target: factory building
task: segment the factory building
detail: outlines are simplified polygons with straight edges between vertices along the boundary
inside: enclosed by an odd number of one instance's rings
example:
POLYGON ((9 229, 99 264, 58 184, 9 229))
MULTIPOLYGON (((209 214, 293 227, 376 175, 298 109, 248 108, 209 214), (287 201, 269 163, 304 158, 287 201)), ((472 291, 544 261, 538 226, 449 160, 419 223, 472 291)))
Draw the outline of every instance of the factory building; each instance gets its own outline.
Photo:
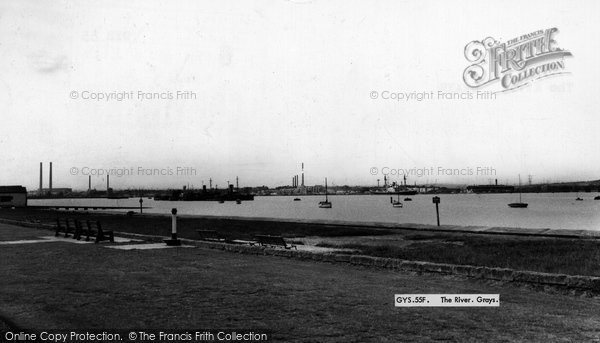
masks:
POLYGON ((27 191, 25 187, 21 186, 0 186, 0 207, 13 207, 27 206, 27 191))

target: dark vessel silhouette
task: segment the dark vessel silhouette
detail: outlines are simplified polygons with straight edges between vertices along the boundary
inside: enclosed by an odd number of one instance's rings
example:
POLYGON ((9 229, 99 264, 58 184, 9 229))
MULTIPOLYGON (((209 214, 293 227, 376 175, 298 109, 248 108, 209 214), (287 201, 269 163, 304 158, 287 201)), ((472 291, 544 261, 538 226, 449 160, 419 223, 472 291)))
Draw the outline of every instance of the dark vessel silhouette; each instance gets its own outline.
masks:
POLYGON ((521 183, 520 174, 519 177, 519 202, 515 203, 509 203, 508 206, 512 208, 527 208, 528 204, 527 203, 523 203, 521 197, 521 188, 520 190, 521 183))

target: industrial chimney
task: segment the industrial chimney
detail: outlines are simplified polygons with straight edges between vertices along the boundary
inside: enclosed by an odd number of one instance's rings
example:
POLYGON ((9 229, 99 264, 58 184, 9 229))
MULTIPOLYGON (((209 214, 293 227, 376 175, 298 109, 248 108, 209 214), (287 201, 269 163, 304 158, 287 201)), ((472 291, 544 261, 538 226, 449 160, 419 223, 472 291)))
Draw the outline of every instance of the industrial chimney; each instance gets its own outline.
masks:
POLYGON ((49 167, 49 192, 52 193, 52 162, 50 162, 49 167))
POLYGON ((39 192, 41 195, 43 188, 43 164, 44 163, 40 162, 40 167, 39 174, 40 172, 39 179, 39 192))
POLYGON ((109 176, 111 175, 107 175, 107 195, 110 191, 109 178, 109 176))
POLYGON ((92 191, 91 190, 91 175, 89 175, 88 184, 88 192, 92 191))

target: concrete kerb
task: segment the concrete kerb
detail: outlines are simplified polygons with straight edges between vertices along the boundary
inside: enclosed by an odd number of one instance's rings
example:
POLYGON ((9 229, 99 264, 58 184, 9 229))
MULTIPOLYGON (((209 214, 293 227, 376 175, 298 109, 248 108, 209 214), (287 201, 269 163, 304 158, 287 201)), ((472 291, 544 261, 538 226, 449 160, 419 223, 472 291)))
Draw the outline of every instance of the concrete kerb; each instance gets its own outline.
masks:
MULTIPOLYGON (((342 263, 370 267, 409 271, 413 272, 464 276, 471 278, 547 286, 564 289, 572 289, 590 292, 594 294, 600 294, 600 277, 545 273, 501 268, 482 267, 466 265, 457 265, 428 262, 403 260, 362 255, 357 255, 322 252, 314 252, 273 248, 255 245, 227 244, 229 243, 203 241, 181 238, 182 242, 189 245, 244 254, 267 255, 305 260, 309 260, 332 263, 342 263)), ((160 236, 120 232, 115 232, 116 236, 128 238, 141 239, 147 241, 162 242, 165 237, 160 236)), ((52 226, 33 222, 26 222, 4 219, 0 219, 0 223, 42 229, 54 229, 52 226)))

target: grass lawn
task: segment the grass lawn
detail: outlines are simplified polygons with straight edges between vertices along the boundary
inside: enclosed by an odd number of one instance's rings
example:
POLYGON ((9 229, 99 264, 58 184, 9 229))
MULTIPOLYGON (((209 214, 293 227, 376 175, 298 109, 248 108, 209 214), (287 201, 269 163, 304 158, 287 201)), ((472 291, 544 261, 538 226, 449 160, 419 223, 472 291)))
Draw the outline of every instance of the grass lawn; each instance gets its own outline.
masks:
POLYGON ((591 239, 572 239, 505 236, 489 236, 473 234, 439 233, 394 235, 394 239, 384 240, 353 239, 349 242, 338 242, 334 239, 329 239, 324 243, 317 243, 316 246, 343 248, 356 250, 356 253, 374 256, 433 262, 506 268, 552 273, 575 275, 600 276, 600 241, 591 239))
MULTIPOLYGON (((200 248, 129 251, 109 249, 100 245, 57 242, 0 246, 0 313, 22 328, 116 329, 165 328, 181 328, 264 329, 272 331, 277 342, 386 342, 447 340, 463 342, 500 341, 507 342, 589 341, 600 338, 600 300, 537 292, 500 284, 446 276, 408 275, 401 272, 298 260, 269 256, 244 255, 200 248), (501 306, 497 308, 396 308, 393 304, 393 295, 398 293, 477 293, 500 294, 501 306)), ((12 240, 23 234, 46 233, 39 230, 0 224, 0 240, 12 240)))

